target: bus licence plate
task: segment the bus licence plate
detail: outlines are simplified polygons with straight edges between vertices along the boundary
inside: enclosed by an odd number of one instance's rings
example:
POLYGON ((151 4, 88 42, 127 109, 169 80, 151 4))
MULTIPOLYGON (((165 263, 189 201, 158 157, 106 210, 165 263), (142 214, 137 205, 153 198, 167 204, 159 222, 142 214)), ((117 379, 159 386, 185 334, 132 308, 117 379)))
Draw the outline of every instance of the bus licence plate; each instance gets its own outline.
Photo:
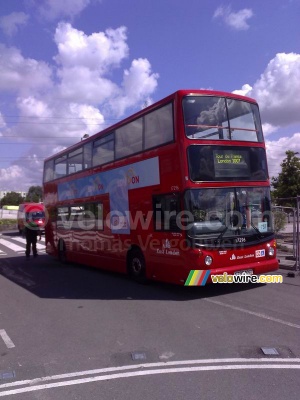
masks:
POLYGON ((253 275, 253 271, 252 269, 248 269, 246 270, 242 270, 234 272, 234 275, 240 275, 244 274, 249 275, 253 275))

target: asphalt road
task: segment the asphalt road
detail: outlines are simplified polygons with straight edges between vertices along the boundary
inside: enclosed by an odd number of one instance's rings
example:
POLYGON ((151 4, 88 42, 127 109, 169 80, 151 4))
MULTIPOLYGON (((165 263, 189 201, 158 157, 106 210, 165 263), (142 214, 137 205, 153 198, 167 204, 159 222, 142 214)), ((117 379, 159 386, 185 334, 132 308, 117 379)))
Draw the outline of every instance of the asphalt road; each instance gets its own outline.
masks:
MULTIPOLYGON (((298 399, 300 394, 300 277, 288 278, 284 272, 283 284, 253 285, 221 284, 195 288, 187 288, 158 283, 141 286, 124 277, 77 265, 62 265, 42 252, 37 259, 26 261, 23 252, 7 251, 0 259, 0 397, 27 400, 65 400, 86 399, 90 400, 183 399, 298 399), (279 354, 264 355, 262 347, 279 354)), ((15 235, 1 235, 7 240, 14 240, 15 235)))

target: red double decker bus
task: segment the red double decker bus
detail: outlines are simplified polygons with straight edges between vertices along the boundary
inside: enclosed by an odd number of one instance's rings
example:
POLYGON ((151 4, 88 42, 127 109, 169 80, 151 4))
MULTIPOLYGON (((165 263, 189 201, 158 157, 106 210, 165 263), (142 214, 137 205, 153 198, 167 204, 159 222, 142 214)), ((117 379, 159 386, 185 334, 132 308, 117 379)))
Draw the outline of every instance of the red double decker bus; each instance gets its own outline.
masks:
POLYGON ((44 202, 49 220, 46 226, 46 251, 64 261, 70 261, 128 274, 137 280, 152 279, 185 285, 192 271, 202 271, 208 283, 212 274, 245 272, 259 274, 278 269, 271 208, 270 188, 265 147, 257 102, 252 99, 230 93, 202 90, 179 90, 173 94, 83 141, 45 160, 44 169, 44 202))

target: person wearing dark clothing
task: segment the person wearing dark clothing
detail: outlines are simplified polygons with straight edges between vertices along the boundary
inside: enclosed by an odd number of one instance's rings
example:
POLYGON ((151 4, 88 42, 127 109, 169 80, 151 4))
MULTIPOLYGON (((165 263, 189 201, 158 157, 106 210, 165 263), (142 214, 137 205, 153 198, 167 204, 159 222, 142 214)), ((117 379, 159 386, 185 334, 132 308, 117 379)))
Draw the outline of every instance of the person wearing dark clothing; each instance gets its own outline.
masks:
POLYGON ((41 240, 41 234, 36 224, 28 224, 25 228, 26 246, 26 250, 25 255, 26 253, 26 258, 30 258, 31 248, 32 246, 32 252, 34 257, 37 257, 37 236, 40 236, 38 240, 41 240))

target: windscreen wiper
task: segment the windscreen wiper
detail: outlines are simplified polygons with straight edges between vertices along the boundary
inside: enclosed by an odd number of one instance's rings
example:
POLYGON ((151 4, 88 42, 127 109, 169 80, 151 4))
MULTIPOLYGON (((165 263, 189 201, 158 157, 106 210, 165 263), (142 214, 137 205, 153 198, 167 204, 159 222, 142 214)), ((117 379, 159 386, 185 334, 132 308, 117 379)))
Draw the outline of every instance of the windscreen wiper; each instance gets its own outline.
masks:
POLYGON ((251 226, 253 227, 257 234, 258 239, 261 239, 263 237, 261 233, 258 228, 254 225, 252 221, 251 222, 251 226))
POLYGON ((222 238, 223 238, 224 235, 227 231, 229 229, 228 226, 225 226, 225 228, 218 236, 215 240, 215 243, 220 243, 222 238))

